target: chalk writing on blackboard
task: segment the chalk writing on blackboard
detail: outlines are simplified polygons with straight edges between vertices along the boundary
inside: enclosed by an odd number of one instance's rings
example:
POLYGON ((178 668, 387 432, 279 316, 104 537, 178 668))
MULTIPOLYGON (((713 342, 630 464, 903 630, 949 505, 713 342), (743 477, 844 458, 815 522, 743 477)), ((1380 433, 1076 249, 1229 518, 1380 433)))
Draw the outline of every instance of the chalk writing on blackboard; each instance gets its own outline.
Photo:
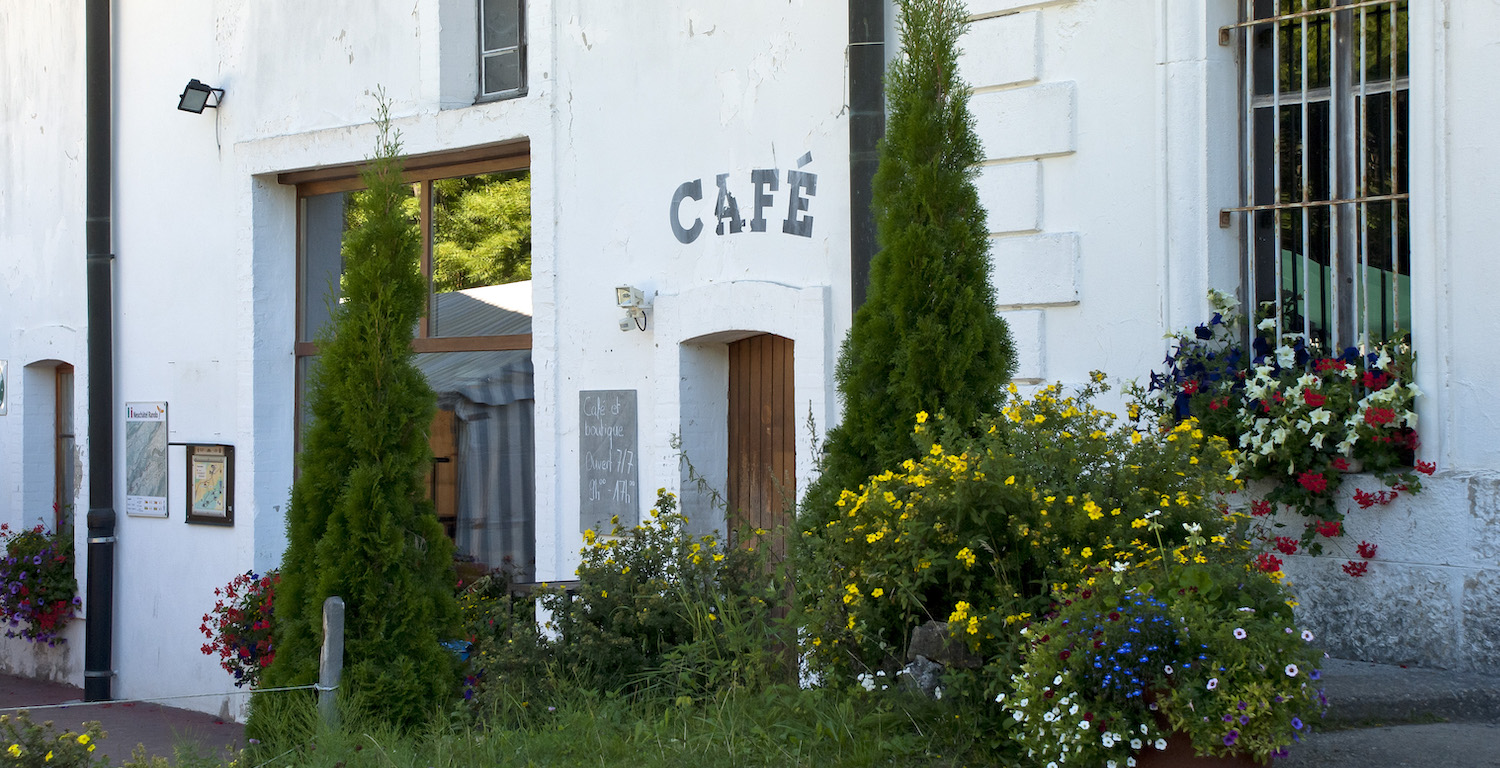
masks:
POLYGON ((635 390, 580 391, 580 529, 608 533, 612 527, 611 518, 618 516, 621 526, 628 528, 637 524, 639 514, 638 467, 637 394, 635 390))

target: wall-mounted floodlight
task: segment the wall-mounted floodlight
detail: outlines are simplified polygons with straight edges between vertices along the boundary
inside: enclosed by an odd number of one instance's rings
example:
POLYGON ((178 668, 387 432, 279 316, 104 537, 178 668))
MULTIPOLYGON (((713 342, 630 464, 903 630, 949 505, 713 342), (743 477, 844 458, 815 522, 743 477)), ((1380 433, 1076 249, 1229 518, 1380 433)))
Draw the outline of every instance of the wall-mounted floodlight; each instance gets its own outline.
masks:
POLYGON ((620 286, 615 289, 617 306, 627 311, 627 316, 619 321, 619 327, 621 331, 628 331, 633 327, 642 331, 646 330, 647 317, 646 308, 646 303, 643 292, 636 288, 629 286, 620 286))
POLYGON ((194 113, 201 113, 206 108, 217 108, 222 101, 224 90, 207 85, 194 78, 189 81, 179 100, 178 109, 194 113), (212 96, 213 102, 208 102, 212 96))

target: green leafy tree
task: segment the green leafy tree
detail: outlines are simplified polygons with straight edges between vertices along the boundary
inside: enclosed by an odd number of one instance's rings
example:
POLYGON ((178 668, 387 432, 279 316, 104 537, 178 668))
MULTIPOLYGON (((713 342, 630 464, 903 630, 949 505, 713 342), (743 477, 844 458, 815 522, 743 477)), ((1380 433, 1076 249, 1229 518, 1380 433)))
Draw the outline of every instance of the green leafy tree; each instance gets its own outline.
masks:
POLYGON ((434 289, 440 292, 452 291, 531 279, 530 175, 488 174, 435 181, 434 289))
POLYGON ((917 412, 944 413, 951 422, 966 426, 995 411, 1002 389, 1013 371, 1013 349, 1007 325, 995 312, 985 219, 974 182, 982 155, 968 104, 968 90, 957 73, 958 40, 965 27, 965 12, 958 0, 900 0, 901 53, 887 76, 886 94, 889 116, 872 188, 879 250, 872 262, 868 298, 856 313, 835 373, 844 404, 843 421, 828 434, 822 476, 809 490, 805 511, 809 524, 824 520, 839 492, 916 454, 911 428, 917 412))
POLYGON ((457 618, 452 585, 452 547, 423 492, 431 458, 427 430, 435 411, 435 396, 412 361, 411 333, 423 311, 425 287, 418 269, 419 235, 406 207, 412 191, 401 177, 399 136, 391 134, 386 104, 382 103, 377 119, 381 134, 364 179, 367 189, 353 196, 355 211, 343 242, 342 301, 334 306, 332 321, 319 340, 319 357, 308 388, 309 424, 288 511, 288 547, 283 559, 281 592, 276 603, 275 658, 264 676, 268 685, 307 684, 318 678, 322 604, 329 595, 342 596, 346 606, 344 685, 376 715, 403 727, 418 723, 438 708, 455 683, 453 662, 438 640, 457 618))

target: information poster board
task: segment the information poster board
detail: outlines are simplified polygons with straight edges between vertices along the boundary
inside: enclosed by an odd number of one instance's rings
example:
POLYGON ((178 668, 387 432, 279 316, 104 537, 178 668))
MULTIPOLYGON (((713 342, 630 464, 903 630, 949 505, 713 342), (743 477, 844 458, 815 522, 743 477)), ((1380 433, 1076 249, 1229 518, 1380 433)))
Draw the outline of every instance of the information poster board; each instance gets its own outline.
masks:
POLYGON ((233 446, 191 444, 186 446, 187 475, 187 510, 184 522, 232 526, 234 522, 234 484, 233 446))
POLYGON ((636 390, 580 391, 580 529, 606 534, 612 529, 611 518, 618 516, 620 524, 628 529, 639 522, 637 396, 636 390))
POLYGON ((167 418, 167 402, 136 402, 125 404, 126 440, 126 498, 125 511, 129 516, 168 517, 167 418))

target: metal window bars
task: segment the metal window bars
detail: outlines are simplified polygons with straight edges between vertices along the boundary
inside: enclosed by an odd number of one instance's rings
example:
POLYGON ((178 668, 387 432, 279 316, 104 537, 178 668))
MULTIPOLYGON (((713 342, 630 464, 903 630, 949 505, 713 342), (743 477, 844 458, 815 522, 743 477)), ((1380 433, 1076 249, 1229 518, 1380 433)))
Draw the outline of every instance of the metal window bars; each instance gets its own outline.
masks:
POLYGON ((1410 329, 1410 255, 1407 139, 1408 105, 1407 0, 1243 0, 1241 22, 1220 29, 1220 44, 1229 45, 1238 37, 1241 49, 1243 205, 1223 211, 1245 213, 1242 278, 1248 314, 1259 319, 1258 310, 1269 304, 1277 335, 1294 334, 1332 349, 1393 337, 1410 329))

